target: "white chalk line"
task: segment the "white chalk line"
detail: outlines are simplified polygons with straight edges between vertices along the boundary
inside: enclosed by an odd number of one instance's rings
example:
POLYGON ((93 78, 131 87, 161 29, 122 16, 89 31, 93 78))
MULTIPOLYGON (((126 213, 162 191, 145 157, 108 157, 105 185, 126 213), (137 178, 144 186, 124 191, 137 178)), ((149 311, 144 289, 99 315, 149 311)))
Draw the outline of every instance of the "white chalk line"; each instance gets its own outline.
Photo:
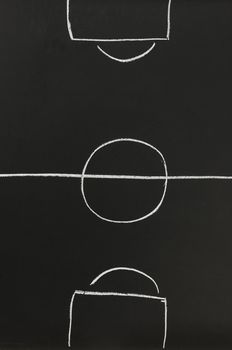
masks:
POLYGON ((75 38, 73 34, 72 27, 70 19, 70 0, 67 0, 66 4, 67 26, 68 31, 70 38, 72 41, 95 42, 150 42, 154 42, 149 49, 145 51, 141 54, 134 56, 130 58, 118 58, 108 53, 104 50, 98 45, 97 46, 98 50, 107 57, 117 62, 124 63, 130 63, 138 60, 148 55, 155 47, 157 41, 167 41, 170 39, 171 21, 171 1, 173 0, 168 0, 167 17, 167 30, 166 37, 162 37, 128 38, 75 38))
POLYGON ((164 305, 165 309, 164 322, 165 323, 164 326, 165 327, 164 330, 163 348, 164 350, 166 346, 167 337, 168 325, 168 313, 167 304, 167 300, 165 297, 164 303, 165 307, 164 305))
POLYGON ((167 37, 156 37, 152 38, 128 38, 110 39, 112 38, 107 39, 99 38, 100 39, 92 38, 74 38, 71 40, 75 41, 79 41, 94 42, 146 42, 163 41, 167 41, 170 39, 167 37))
POLYGON ((204 176, 193 175, 187 176, 189 175, 172 176, 168 175, 168 176, 156 176, 124 175, 102 174, 88 174, 84 174, 60 173, 7 173, 3 174, 0 174, 0 178, 24 178, 22 177, 29 178, 64 178, 79 179, 83 178, 88 179, 92 179, 127 180, 178 180, 232 180, 232 176, 216 175, 202 175, 204 176))
POLYGON ((106 142, 95 149, 91 154, 87 160, 82 171, 81 184, 81 192, 85 203, 89 210, 96 216, 100 219, 107 222, 118 224, 130 224, 144 220, 151 216, 158 211, 162 204, 164 200, 167 189, 168 179, 167 181, 168 172, 166 163, 165 159, 163 155, 157 148, 150 144, 144 141, 138 139, 128 138, 119 138, 106 142), (88 172, 87 171, 88 166, 92 159, 96 154, 98 152, 106 147, 110 146, 117 143, 121 143, 122 142, 128 142, 137 144, 142 145, 147 147, 159 155, 163 164, 164 170, 165 182, 164 180, 163 192, 161 198, 159 202, 155 207, 155 208, 148 213, 138 218, 129 220, 113 220, 105 217, 96 212, 91 206, 88 201, 85 192, 85 176, 88 172))
POLYGON ((151 281, 155 285, 158 295, 159 293, 159 289, 158 285, 154 279, 147 274, 140 270, 134 268, 124 267, 115 267, 104 271, 98 275, 98 276, 94 278, 90 284, 90 286, 92 286, 94 285, 103 277, 113 272, 124 271, 134 272, 145 277, 151 281))
POLYGON ((113 297, 126 297, 137 298, 153 300, 157 300, 163 303, 164 303, 165 312, 164 321, 164 332, 163 345, 163 349, 165 349, 166 342, 167 336, 167 299, 163 297, 159 297, 151 295, 132 293, 107 292, 90 291, 76 290, 73 294, 71 299, 69 313, 69 321, 68 342, 68 347, 71 347, 71 340, 72 328, 73 318, 72 320, 73 308, 74 300, 76 295, 88 296, 113 297))
POLYGON ((71 40, 75 40, 74 39, 71 26, 70 17, 70 0, 67 0, 66 7, 67 5, 66 9, 67 21, 67 26, 69 35, 71 40))
POLYGON ((75 293, 77 295, 96 296, 106 296, 125 297, 131 297, 140 298, 151 299, 160 300, 161 302, 165 302, 165 298, 156 296, 143 294, 131 293, 110 292, 106 292, 90 291, 76 290, 75 293))
POLYGON ((72 319, 73 309, 73 305, 76 293, 74 292, 71 298, 69 312, 69 323, 68 338, 68 347, 71 347, 71 341, 72 325, 72 321, 73 323, 72 319))
POLYGON ((173 0, 169 0, 168 5, 167 21, 167 38, 165 39, 170 40, 171 23, 171 1, 173 0))
POLYGON ((170 18, 171 16, 171 4, 172 0, 168 0, 167 19, 167 33, 166 37, 155 37, 135 38, 76 38, 73 36, 72 27, 70 19, 70 0, 67 0, 66 4, 67 26, 68 32, 71 40, 74 41, 96 42, 122 42, 149 41, 165 41, 169 40, 170 36, 171 22, 170 18))
POLYGON ((150 53, 155 47, 156 43, 154 42, 151 47, 147 50, 143 52, 143 53, 136 56, 134 56, 130 58, 122 59, 124 58, 118 58, 109 54, 98 45, 97 47, 101 53, 102 53, 109 58, 118 62, 123 63, 129 63, 140 59, 144 57, 150 53))
MULTIPOLYGON (((138 293, 129 293, 111 292, 107 292, 76 290, 73 294, 71 298, 69 313, 69 322, 68 341, 68 345, 70 348, 71 344, 72 322, 73 306, 74 300, 76 295, 90 296, 111 297, 109 296, 116 297, 126 297, 137 298, 150 299, 157 300, 164 303, 164 330, 163 345, 163 349, 165 349, 167 336, 167 300, 165 297, 161 297, 157 296, 138 293)), ((159 295, 159 289, 157 284, 153 278, 144 272, 140 270, 134 268, 126 267, 114 267, 104 271, 94 278, 90 284, 90 287, 94 285, 101 279, 107 275, 113 273, 117 271, 125 271, 134 272, 143 276, 152 281, 156 288, 159 295)))

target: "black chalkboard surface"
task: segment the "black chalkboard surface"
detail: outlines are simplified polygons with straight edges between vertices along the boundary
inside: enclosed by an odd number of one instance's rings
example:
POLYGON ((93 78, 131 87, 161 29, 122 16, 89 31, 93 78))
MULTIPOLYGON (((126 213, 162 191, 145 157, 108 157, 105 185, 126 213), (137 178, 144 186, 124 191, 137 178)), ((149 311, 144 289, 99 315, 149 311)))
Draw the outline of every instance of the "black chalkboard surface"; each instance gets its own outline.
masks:
POLYGON ((66 0, 0 0, 0 161, 0 211, 1 233, 0 256, 0 349, 68 348, 85 349, 193 349, 231 348, 232 270, 232 201, 231 122, 232 3, 228 0, 207 0, 137 1, 71 0, 69 9, 66 0), (74 40, 77 39, 142 39, 146 40, 108 41, 74 40), (118 60, 107 57, 101 50, 118 60), (134 56, 140 59, 126 61, 134 56))

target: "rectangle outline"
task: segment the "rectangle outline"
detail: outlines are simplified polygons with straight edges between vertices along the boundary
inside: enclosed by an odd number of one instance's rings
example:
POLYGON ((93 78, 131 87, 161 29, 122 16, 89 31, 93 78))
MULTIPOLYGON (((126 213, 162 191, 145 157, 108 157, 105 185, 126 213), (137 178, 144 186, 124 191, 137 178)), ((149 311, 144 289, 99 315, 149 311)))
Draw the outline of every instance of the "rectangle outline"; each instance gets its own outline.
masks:
POLYGON ((69 322, 68 343, 68 347, 71 347, 71 342, 72 322, 72 318, 73 306, 74 300, 76 295, 89 296, 107 296, 126 297, 130 297, 147 299, 158 300, 163 303, 164 303, 164 323, 165 323, 164 327, 163 348, 164 350, 165 348, 167 336, 167 299, 163 297, 159 297, 151 295, 140 294, 132 293, 128 293, 108 292, 86 291, 80 290, 75 290, 75 291, 72 296, 70 304, 69 317, 69 322))
POLYGON ((127 42, 146 41, 166 41, 170 39, 170 27, 171 29, 170 20, 171 0, 168 0, 167 20, 167 32, 166 37, 150 38, 131 38, 107 39, 99 38, 101 39, 93 38, 75 38, 73 35, 70 19, 70 0, 67 0, 67 6, 66 10, 67 16, 67 26, 70 38, 73 41, 77 41, 96 42, 127 42))

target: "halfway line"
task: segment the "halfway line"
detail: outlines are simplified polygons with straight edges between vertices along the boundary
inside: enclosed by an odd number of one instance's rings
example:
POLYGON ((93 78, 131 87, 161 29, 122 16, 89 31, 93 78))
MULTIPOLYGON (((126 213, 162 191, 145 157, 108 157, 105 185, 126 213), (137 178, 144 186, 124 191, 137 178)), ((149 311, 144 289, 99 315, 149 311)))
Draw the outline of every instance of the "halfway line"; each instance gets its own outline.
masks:
POLYGON ((14 178, 29 177, 34 178, 32 177, 39 178, 68 178, 81 179, 82 177, 86 179, 107 179, 128 180, 232 180, 232 176, 217 176, 213 175, 205 176, 152 176, 127 175, 121 175, 87 174, 78 174, 56 173, 9 173, 7 174, 0 174, 0 178, 14 178))

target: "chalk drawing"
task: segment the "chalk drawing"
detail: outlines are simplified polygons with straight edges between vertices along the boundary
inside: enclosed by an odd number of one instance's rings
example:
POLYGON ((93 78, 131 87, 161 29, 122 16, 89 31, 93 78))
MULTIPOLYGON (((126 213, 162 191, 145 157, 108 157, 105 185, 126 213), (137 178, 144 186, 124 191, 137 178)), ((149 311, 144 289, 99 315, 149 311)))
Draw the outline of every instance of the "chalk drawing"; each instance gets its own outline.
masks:
POLYGON ((159 289, 158 285, 154 279, 145 273, 140 270, 132 268, 124 267, 116 267, 114 268, 113 268, 106 270, 100 274, 95 278, 93 280, 90 285, 92 286, 96 284, 101 278, 107 275, 117 271, 128 271, 136 273, 141 275, 152 281, 152 282, 155 286, 157 292, 159 295, 159 289))
POLYGON ((164 158, 162 154, 158 149, 146 142, 136 139, 126 138, 122 138, 120 139, 116 139, 105 143, 100 146, 93 151, 89 157, 85 164, 82 172, 81 183, 81 190, 84 201, 89 210, 99 218, 103 220, 108 222, 120 224, 124 223, 129 224, 141 221, 146 219, 151 216, 158 211, 162 204, 166 193, 168 180, 167 179, 168 175, 167 166, 164 158), (88 166, 90 162, 96 153, 100 150, 110 145, 117 143, 121 143, 122 142, 130 142, 134 143, 141 144, 151 149, 158 154, 161 158, 164 168, 164 172, 165 176, 163 192, 162 196, 159 202, 155 207, 153 210, 139 218, 131 220, 113 220, 105 217, 97 213, 89 204, 85 194, 85 185, 84 187, 85 174, 88 166))
MULTIPOLYGON (((71 347, 72 328, 73 318, 73 308, 74 300, 76 296, 89 296, 110 297, 141 298, 153 300, 162 302, 164 305, 164 330, 163 341, 162 345, 164 350, 166 345, 167 335, 167 300, 166 298, 153 295, 140 294, 136 293, 127 293, 113 292, 105 291, 107 292, 97 291, 75 290, 71 298, 69 309, 69 316, 68 339, 68 347, 71 347)), ((90 287, 94 285, 104 276, 117 271, 127 271, 136 273, 143 276, 152 281, 155 286, 156 291, 159 295, 159 289, 157 284, 154 279, 145 273, 139 270, 133 268, 125 267, 116 267, 107 270, 98 275, 90 284, 90 287)))
POLYGON ((157 148, 146 142, 140 140, 129 138, 121 138, 106 142, 95 149, 88 158, 81 173, 8 173, 0 174, 0 178, 6 178, 10 179, 19 178, 42 178, 47 179, 51 178, 55 179, 80 180, 81 186, 81 191, 85 204, 90 211, 101 220, 117 224, 129 224, 144 220, 156 213, 160 208, 165 198, 167 190, 168 181, 230 181, 232 180, 232 176, 218 175, 168 175, 167 165, 164 156, 157 148), (103 217, 90 207, 85 194, 85 179, 97 179, 127 181, 164 181, 163 193, 159 203, 151 212, 137 219, 125 221, 121 220, 113 220, 103 217), (156 152, 160 156, 164 169, 164 175, 159 176, 155 175, 146 176, 134 175, 112 174, 90 174, 86 172, 89 164, 91 160, 98 151, 109 145, 120 142, 131 142, 144 145, 156 152))
POLYGON ((121 58, 117 58, 109 54, 105 51, 98 45, 97 47, 103 54, 111 59, 121 63, 127 63, 132 62, 144 57, 150 53, 154 48, 156 44, 155 41, 148 50, 139 55, 135 56, 134 57, 125 59, 121 58))
POLYGON ((166 41, 170 40, 171 22, 171 4, 172 0, 168 0, 167 11, 167 29, 165 37, 156 37, 130 38, 88 38, 74 37, 72 29, 72 26, 70 18, 70 2, 74 0, 67 0, 66 6, 67 22, 67 27, 70 39, 73 41, 92 42, 104 43, 111 42, 152 42, 151 47, 141 54, 128 58, 118 58, 111 55, 102 49, 100 45, 97 45, 98 50, 106 56, 111 59, 118 62, 123 63, 128 63, 133 62, 142 58, 149 54, 153 50, 155 46, 157 41, 166 41))

